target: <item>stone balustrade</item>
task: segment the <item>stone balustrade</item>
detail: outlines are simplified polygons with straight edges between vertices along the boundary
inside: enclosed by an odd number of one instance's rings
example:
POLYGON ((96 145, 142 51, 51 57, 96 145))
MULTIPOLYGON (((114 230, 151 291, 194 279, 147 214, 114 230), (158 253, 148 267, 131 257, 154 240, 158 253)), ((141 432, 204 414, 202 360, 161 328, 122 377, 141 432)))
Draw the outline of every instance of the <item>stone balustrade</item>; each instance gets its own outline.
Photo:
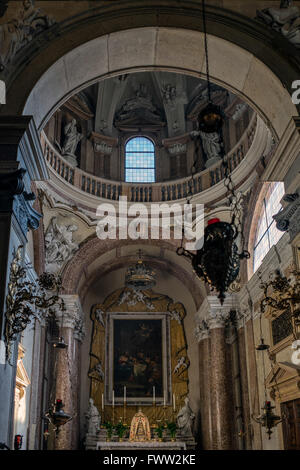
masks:
MULTIPOLYGON (((127 196, 128 200, 132 202, 158 202, 180 200, 192 194, 198 194, 220 182, 224 177, 224 169, 221 162, 220 162, 209 168, 194 175, 193 181, 188 177, 171 181, 149 184, 130 183, 120 182, 94 176, 76 167, 72 167, 60 154, 48 140, 44 132, 42 133, 41 140, 45 158, 51 170, 68 183, 87 193, 103 199, 114 200, 118 200, 120 196, 127 196)), ((238 143, 226 156, 231 173, 238 166, 246 155, 252 144, 254 138, 257 122, 257 116, 254 114, 247 129, 238 143)))

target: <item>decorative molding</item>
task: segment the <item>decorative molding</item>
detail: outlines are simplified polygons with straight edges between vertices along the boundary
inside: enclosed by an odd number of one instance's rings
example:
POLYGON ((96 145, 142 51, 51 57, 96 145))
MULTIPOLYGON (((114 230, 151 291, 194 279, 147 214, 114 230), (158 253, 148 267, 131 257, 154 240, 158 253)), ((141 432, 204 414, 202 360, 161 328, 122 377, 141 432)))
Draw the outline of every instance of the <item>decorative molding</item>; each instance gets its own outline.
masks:
POLYGON ((187 147, 187 145, 185 144, 180 143, 176 143, 168 147, 168 152, 173 156, 175 156, 186 153, 187 147))
POLYGON ((198 342, 200 342, 203 340, 208 338, 210 333, 209 328, 209 326, 206 320, 202 320, 196 327, 194 331, 195 336, 198 342))
POLYGON ((261 178, 264 181, 284 181, 290 169, 299 156, 300 136, 300 117, 296 117, 291 119, 280 140, 277 147, 268 164, 261 178))
POLYGON ((290 236, 291 242, 297 236, 300 231, 300 199, 299 192, 292 194, 287 194, 283 197, 283 201, 287 203, 287 205, 283 209, 273 216, 273 218, 276 222, 276 226, 278 230, 283 231, 288 231, 290 236))
POLYGON ((92 132, 90 135, 90 140, 92 141, 94 148, 95 153, 98 153, 104 155, 111 155, 113 151, 114 148, 117 147, 118 143, 118 139, 101 134, 100 133, 92 132))

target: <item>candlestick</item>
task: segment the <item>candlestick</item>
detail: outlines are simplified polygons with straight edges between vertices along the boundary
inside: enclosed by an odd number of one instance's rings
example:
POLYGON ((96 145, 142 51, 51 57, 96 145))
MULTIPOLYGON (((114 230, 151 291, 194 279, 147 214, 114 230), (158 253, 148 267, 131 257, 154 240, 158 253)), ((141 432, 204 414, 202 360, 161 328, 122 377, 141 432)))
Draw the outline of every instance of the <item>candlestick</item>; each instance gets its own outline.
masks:
POLYGON ((174 413, 176 410, 176 400, 175 393, 173 393, 173 407, 174 413))
POLYGON ((124 386, 124 404, 126 404, 126 386, 124 386))
POLYGON ((115 404, 115 393, 113 389, 112 394, 112 405, 114 408, 115 404))
POLYGON ((166 405, 166 393, 164 392, 163 406, 165 407, 166 405))

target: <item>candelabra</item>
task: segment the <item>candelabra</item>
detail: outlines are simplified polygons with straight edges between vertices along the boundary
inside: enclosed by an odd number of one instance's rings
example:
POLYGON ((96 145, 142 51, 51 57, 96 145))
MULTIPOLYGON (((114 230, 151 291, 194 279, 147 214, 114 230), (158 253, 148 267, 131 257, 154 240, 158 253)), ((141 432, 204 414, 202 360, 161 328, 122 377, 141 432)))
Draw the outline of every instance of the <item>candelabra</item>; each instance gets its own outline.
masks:
POLYGON ((22 252, 24 246, 20 245, 14 254, 13 260, 11 264, 8 291, 6 298, 5 331, 6 359, 10 362, 12 353, 12 344, 31 321, 32 318, 39 318, 40 313, 43 312, 44 316, 55 313, 50 307, 58 307, 63 310, 65 309, 63 300, 58 296, 61 286, 61 278, 49 273, 43 273, 34 283, 28 279, 28 275, 29 265, 23 266, 22 259, 22 252), (49 291, 54 291, 54 294, 49 296, 49 291))

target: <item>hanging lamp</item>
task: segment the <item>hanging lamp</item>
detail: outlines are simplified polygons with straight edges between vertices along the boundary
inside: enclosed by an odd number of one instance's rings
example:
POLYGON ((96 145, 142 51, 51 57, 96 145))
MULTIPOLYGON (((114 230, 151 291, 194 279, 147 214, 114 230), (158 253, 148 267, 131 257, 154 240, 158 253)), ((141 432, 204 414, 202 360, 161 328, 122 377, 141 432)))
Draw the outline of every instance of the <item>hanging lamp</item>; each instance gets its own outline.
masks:
MULTIPOLYGON (((201 132, 210 133, 214 132, 218 134, 221 149, 220 154, 222 161, 224 176, 224 183, 228 193, 228 201, 233 213, 231 223, 225 222, 217 218, 209 220, 207 226, 204 231, 204 243, 202 249, 198 250, 195 254, 183 248, 183 238, 181 246, 177 250, 178 256, 185 256, 190 259, 194 270, 198 277, 218 292, 221 304, 223 304, 228 290, 231 284, 237 279, 240 269, 240 260, 245 258, 250 259, 250 253, 243 249, 241 253, 238 252, 238 248, 236 242, 237 237, 241 234, 242 244, 244 247, 244 239, 242 231, 241 211, 238 205, 239 203, 235 193, 228 162, 225 156, 224 144, 222 128, 224 119, 223 114, 220 107, 214 104, 211 97, 211 86, 209 70, 208 50, 206 24, 205 5, 205 0, 202 0, 203 26, 206 63, 206 75, 208 91, 208 104, 200 113, 198 117, 199 140, 196 144, 196 154, 192 169, 192 184, 188 186, 192 189, 194 177, 199 159, 198 151, 201 146, 201 132)), ((191 189, 187 202, 190 203, 192 195, 191 189)))

